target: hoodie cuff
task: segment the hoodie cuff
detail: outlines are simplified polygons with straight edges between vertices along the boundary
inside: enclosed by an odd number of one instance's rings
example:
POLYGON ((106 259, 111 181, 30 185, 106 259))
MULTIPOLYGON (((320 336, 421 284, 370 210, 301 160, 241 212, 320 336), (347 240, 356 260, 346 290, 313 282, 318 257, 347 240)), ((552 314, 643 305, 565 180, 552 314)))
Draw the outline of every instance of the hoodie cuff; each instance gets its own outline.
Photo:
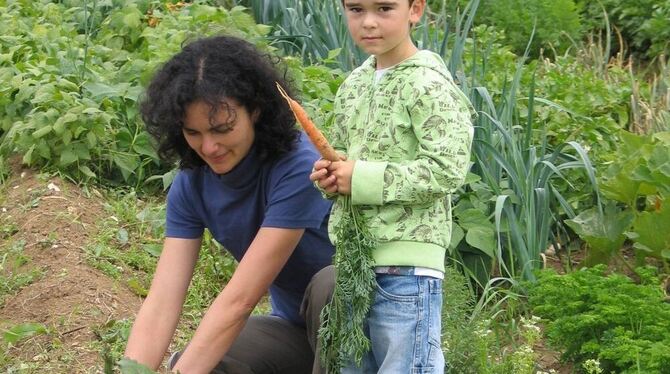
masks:
POLYGON ((357 160, 355 163, 352 177, 351 196, 352 205, 382 205, 383 199, 384 173, 388 162, 378 161, 365 161, 357 160))

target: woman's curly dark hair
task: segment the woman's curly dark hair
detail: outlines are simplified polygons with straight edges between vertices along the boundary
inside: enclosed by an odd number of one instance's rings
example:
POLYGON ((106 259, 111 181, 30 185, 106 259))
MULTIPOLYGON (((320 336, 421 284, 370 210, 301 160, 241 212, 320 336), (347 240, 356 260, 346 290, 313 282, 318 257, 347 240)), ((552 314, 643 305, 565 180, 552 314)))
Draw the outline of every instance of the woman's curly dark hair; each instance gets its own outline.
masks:
POLYGON ((206 164, 195 151, 189 147, 182 133, 182 129, 187 107, 197 101, 204 101, 212 106, 212 120, 225 99, 233 99, 250 113, 258 110, 259 116, 255 124, 255 144, 261 161, 273 159, 291 150, 299 134, 292 112, 277 90, 275 81, 279 83, 290 93, 290 86, 275 68, 279 59, 259 52, 254 45, 236 37, 220 36, 199 39, 187 45, 162 66, 155 74, 140 105, 141 114, 148 132, 158 141, 158 153, 163 161, 172 161, 178 157, 180 168, 193 168, 206 164))

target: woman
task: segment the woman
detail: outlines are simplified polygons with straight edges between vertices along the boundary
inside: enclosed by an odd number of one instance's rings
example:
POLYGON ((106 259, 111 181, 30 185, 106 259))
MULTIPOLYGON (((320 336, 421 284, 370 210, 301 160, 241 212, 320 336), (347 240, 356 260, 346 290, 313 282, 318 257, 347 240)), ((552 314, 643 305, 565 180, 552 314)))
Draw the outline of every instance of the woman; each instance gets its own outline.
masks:
POLYGON ((132 328, 125 355, 154 369, 159 367, 175 331, 197 258, 205 227, 239 262, 232 278, 209 307, 188 346, 169 360, 170 368, 183 374, 216 372, 235 373, 299 373, 320 372, 319 359, 314 359, 320 310, 329 299, 333 280, 331 264, 333 248, 327 237, 327 222, 330 205, 313 186, 309 179, 312 166, 318 155, 304 135, 296 129, 292 113, 277 91, 275 82, 289 88, 275 69, 271 58, 260 53, 249 43, 233 37, 216 37, 196 40, 174 56, 155 74, 140 109, 148 130, 159 143, 159 153, 164 160, 180 159, 180 169, 168 193, 165 241, 151 287, 132 328), (267 290, 271 296, 272 312, 269 316, 249 316, 267 290))

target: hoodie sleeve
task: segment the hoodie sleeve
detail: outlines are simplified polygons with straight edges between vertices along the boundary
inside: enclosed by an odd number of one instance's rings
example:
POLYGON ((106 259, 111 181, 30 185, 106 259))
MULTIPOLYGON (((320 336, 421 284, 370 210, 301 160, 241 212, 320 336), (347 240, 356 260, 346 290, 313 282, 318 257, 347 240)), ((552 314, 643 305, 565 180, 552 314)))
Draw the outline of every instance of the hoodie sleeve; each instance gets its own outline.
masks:
POLYGON ((389 203, 410 204, 419 204, 431 202, 438 198, 454 192, 462 185, 470 165, 470 149, 473 137, 472 110, 468 99, 453 82, 454 81, 442 79, 425 79, 423 84, 408 82, 412 100, 407 107, 413 132, 417 142, 416 153, 412 160, 400 162, 372 161, 356 161, 352 182, 352 204, 381 205, 389 203))

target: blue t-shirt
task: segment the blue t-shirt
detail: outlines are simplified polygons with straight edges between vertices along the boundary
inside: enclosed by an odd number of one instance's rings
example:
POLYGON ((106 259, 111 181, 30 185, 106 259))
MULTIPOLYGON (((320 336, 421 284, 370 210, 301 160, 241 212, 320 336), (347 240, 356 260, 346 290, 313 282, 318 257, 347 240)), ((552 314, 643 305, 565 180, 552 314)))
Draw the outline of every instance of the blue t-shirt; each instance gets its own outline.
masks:
POLYGON ((166 237, 191 239, 201 237, 205 228, 240 262, 260 227, 291 228, 304 228, 305 232, 293 253, 269 289, 273 314, 299 325, 304 325, 304 321, 298 314, 305 289, 314 274, 331 263, 334 250, 327 233, 327 224, 331 203, 324 199, 309 179, 314 161, 320 156, 302 133, 294 150, 276 160, 268 160, 261 164, 253 147, 247 156, 231 171, 222 175, 215 174, 208 166, 182 170, 177 174, 169 191, 167 200, 166 237))

